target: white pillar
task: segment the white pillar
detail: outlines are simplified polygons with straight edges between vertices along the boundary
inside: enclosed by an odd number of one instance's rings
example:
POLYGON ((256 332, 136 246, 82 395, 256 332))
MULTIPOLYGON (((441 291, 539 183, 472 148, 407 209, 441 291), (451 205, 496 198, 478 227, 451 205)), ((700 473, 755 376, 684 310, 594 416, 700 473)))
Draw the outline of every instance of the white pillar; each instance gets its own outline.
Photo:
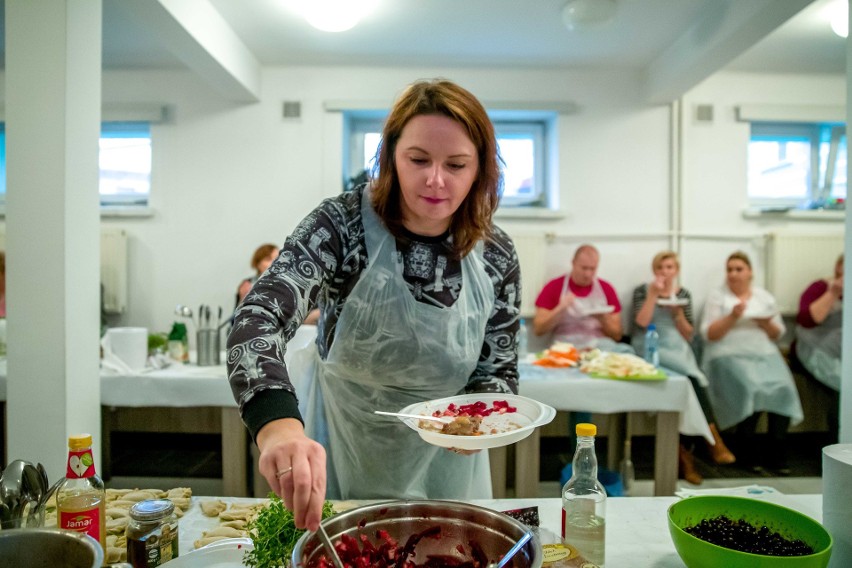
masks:
POLYGON ((99 301, 99 232, 98 149, 101 91, 101 0, 6 0, 5 37, 6 41, 7 231, 8 361, 7 417, 8 457, 44 463, 51 481, 64 475, 68 433, 91 432, 95 441, 96 467, 100 468, 99 301))
MULTIPOLYGON (((842 356, 839 419, 840 423, 839 432, 839 441, 845 443, 852 443, 852 308, 843 309, 842 356)), ((844 297, 847 303, 852 296, 848 291, 852 285, 852 210, 849 205, 847 192, 847 200, 845 224, 844 269, 844 297)), ((852 125, 852 38, 846 38, 846 68, 847 96, 846 106, 847 142, 847 180, 852 170, 849 163, 850 149, 848 142, 849 125, 852 125)), ((849 17, 852 22, 852 11, 849 17)))

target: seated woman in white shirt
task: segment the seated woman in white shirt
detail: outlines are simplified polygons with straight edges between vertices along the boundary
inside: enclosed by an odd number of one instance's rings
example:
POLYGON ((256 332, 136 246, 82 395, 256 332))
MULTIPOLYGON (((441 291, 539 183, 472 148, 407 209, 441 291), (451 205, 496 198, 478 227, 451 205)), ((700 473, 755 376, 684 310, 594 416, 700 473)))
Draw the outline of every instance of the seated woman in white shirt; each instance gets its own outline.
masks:
POLYGON ((748 255, 739 251, 728 256, 726 284, 709 295, 704 308, 701 329, 705 342, 701 366, 709 379, 710 396, 719 426, 722 430, 736 426, 742 447, 737 452, 741 459, 748 459, 757 471, 765 465, 783 475, 789 473, 786 457, 785 441, 790 424, 800 422, 804 415, 792 375, 775 342, 783 335, 785 328, 773 296, 767 291, 752 284, 752 267, 748 255), (765 411, 768 415, 768 444, 757 446, 755 432, 760 413, 765 411))

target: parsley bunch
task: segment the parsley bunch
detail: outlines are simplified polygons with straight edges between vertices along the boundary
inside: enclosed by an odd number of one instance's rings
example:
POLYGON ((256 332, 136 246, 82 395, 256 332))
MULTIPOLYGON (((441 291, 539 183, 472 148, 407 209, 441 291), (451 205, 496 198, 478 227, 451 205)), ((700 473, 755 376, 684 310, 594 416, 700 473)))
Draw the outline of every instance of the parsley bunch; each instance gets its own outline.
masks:
MULTIPOLYGON (((283 566, 289 566, 291 554, 293 549, 305 530, 295 528, 293 513, 286 508, 282 500, 273 493, 269 493, 270 502, 268 506, 260 510, 256 517, 246 525, 255 547, 246 553, 244 560, 246 566, 257 568, 275 568, 283 566)), ((335 514, 331 503, 327 501, 323 504, 322 519, 329 518, 335 514)))

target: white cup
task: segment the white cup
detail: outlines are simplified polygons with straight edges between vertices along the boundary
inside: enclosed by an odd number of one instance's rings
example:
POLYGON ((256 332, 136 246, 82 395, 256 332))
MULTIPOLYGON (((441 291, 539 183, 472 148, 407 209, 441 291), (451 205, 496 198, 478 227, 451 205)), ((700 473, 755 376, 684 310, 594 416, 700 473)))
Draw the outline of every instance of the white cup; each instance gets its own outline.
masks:
POLYGON ((148 350, 148 333, 146 328, 130 327, 120 327, 116 328, 109 328, 105 334, 103 343, 105 350, 109 350, 116 357, 126 364, 129 369, 135 372, 143 371, 146 365, 148 350))

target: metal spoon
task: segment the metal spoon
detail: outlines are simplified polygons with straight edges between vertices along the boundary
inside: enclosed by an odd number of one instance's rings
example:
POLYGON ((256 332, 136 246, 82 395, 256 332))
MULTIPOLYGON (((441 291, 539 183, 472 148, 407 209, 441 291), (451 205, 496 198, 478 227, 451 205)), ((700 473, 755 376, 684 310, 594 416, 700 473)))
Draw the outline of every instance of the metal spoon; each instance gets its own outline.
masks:
POLYGON ((374 414, 416 419, 423 420, 429 420, 439 422, 443 424, 448 424, 454 421, 454 417, 446 416, 434 417, 436 416, 410 414, 380 411, 376 410, 374 414))
POLYGON ((29 504, 26 526, 31 527, 37 527, 41 525, 39 519, 43 497, 48 488, 43 482, 43 479, 40 471, 30 463, 25 463, 23 473, 22 500, 22 513, 26 509, 26 505, 29 504))
POLYGON ((503 568, 509 564, 516 553, 522 549, 527 542, 533 537, 533 532, 528 530, 502 558, 497 564, 493 563, 489 563, 487 568, 503 568))
POLYGON ((319 537, 330 556, 336 568, 345 568, 345 567, 338 555, 334 546, 327 534, 321 522, 315 534, 319 537))
POLYGON ((193 314, 192 309, 187 306, 182 305, 178 304, 175 309, 175 314, 184 317, 186 317, 192 320, 193 314))
POLYGON ((0 499, 8 508, 12 519, 19 519, 24 506, 22 495, 24 472, 24 466, 28 463, 21 460, 13 460, 3 471, 2 478, 0 478, 0 499))

